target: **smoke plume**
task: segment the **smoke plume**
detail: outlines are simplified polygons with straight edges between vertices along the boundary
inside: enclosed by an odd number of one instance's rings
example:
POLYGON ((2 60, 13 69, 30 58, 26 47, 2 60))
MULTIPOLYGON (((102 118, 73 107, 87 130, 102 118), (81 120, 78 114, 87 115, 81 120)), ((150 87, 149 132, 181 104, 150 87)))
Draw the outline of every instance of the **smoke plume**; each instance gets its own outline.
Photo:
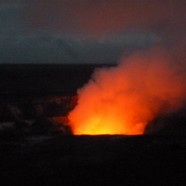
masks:
POLYGON ((68 117, 74 134, 126 134, 128 135, 143 134, 145 129, 149 122, 150 122, 159 115, 166 113, 169 113, 181 108, 186 98, 186 90, 184 70, 180 67, 178 62, 172 61, 172 59, 168 53, 159 49, 151 49, 145 52, 137 53, 127 58, 121 59, 118 65, 113 67, 108 67, 96 69, 88 83, 85 86, 78 90, 78 105, 69 113, 68 117))

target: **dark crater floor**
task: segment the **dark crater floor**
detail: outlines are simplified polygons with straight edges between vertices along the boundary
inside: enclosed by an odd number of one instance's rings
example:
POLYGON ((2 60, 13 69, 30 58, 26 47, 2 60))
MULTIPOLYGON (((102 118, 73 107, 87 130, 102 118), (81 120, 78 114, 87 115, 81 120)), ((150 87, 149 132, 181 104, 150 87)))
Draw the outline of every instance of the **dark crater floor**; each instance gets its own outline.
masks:
POLYGON ((0 154, 1 164, 0 162, 1 182, 12 184, 18 184, 31 185, 39 183, 55 185, 59 183, 63 185, 83 185, 81 184, 94 185, 110 185, 139 185, 147 183, 149 184, 164 185, 182 185, 186 175, 186 137, 171 136, 167 137, 157 136, 88 136, 72 136, 54 135, 52 136, 32 136, 23 139, 1 140, 0 145, 1 152, 0 154))

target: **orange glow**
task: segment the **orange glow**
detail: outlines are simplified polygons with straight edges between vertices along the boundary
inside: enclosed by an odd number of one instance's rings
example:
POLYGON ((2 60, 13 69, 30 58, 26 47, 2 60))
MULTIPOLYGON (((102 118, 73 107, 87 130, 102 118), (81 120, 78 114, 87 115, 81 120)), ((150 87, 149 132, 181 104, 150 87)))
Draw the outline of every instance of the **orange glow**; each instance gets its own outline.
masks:
POLYGON ((93 135, 98 134, 126 134, 128 135, 143 134, 144 131, 147 124, 158 115, 163 113, 172 111, 177 108, 181 107, 181 103, 185 100, 185 93, 186 87, 184 83, 183 84, 185 78, 179 73, 177 68, 170 61, 167 55, 152 50, 147 54, 138 54, 124 60, 116 67, 105 68, 97 69, 94 73, 91 80, 82 88, 78 92, 78 102, 76 107, 69 113, 68 118, 74 134, 89 134, 93 135))
MULTIPOLYGON (((112 118, 101 118, 94 116, 92 119, 91 117, 89 121, 87 121, 87 125, 85 122, 85 125, 81 125, 77 128, 74 129, 74 134, 90 134, 94 135, 105 134, 128 134, 129 129, 127 128, 127 124, 125 123, 123 123, 116 118, 110 119, 112 118)), ((141 128, 137 129, 137 128, 131 133, 134 134, 142 134, 143 132, 143 130, 141 128)))

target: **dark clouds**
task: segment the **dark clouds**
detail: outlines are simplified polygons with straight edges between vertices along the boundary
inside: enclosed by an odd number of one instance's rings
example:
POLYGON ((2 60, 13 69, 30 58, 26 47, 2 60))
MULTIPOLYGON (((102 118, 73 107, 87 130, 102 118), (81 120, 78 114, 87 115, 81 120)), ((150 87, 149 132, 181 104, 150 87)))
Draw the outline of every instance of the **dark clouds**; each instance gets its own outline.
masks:
POLYGON ((20 34, 22 31, 24 26, 23 21, 23 14, 24 5, 20 0, 10 1, 3 1, 1 0, 0 3, 0 37, 5 37, 7 34, 8 36, 11 35, 20 34))
POLYGON ((75 34, 79 33, 80 34, 100 35, 113 33, 116 32, 122 32, 129 29, 163 29, 160 27, 175 26, 179 26, 185 23, 185 8, 186 4, 184 0, 140 0, 142 1, 134 0, 106 0, 99 1, 91 0, 73 0, 69 1, 65 0, 41 0, 37 1, 35 0, 30 2, 28 9, 28 20, 29 17, 33 27, 43 27, 56 30, 63 32, 70 32, 75 34))
POLYGON ((156 45, 162 45, 171 50, 178 50, 179 55, 184 59, 185 33, 186 29, 185 20, 185 10, 186 4, 184 0, 163 0, 140 0, 142 1, 134 0, 98 0, 30 0, 26 1, 20 0, 0 0, 0 63, 110 63, 114 62, 123 55, 127 54, 133 51, 150 47, 156 45))

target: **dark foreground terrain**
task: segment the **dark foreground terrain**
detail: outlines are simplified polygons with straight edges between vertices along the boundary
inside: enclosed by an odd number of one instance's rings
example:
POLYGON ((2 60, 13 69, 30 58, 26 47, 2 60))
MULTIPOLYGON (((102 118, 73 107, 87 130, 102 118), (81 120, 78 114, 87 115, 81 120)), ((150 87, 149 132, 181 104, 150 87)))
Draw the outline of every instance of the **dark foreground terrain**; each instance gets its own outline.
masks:
POLYGON ((59 136, 34 136, 23 139, 14 139, 8 141, 1 140, 0 145, 1 152, 0 157, 1 161, 0 166, 1 176, 1 183, 5 183, 11 185, 19 184, 28 185, 36 185, 40 183, 48 185, 55 185, 59 183, 62 185, 99 185, 140 185, 145 183, 159 185, 184 185, 184 182, 186 174, 186 137, 179 137, 141 136, 133 136, 129 137, 125 136, 59 136))
POLYGON ((186 176, 186 108, 176 113, 157 118, 152 122, 151 127, 147 128, 144 136, 73 136, 70 128, 68 127, 67 114, 76 104, 77 99, 76 94, 77 89, 87 82, 96 65, 29 65, 2 65, 0 69, 0 185, 49 185, 84 185, 111 185, 115 186, 120 185, 142 185, 146 183, 149 185, 184 185, 184 181, 186 176))

